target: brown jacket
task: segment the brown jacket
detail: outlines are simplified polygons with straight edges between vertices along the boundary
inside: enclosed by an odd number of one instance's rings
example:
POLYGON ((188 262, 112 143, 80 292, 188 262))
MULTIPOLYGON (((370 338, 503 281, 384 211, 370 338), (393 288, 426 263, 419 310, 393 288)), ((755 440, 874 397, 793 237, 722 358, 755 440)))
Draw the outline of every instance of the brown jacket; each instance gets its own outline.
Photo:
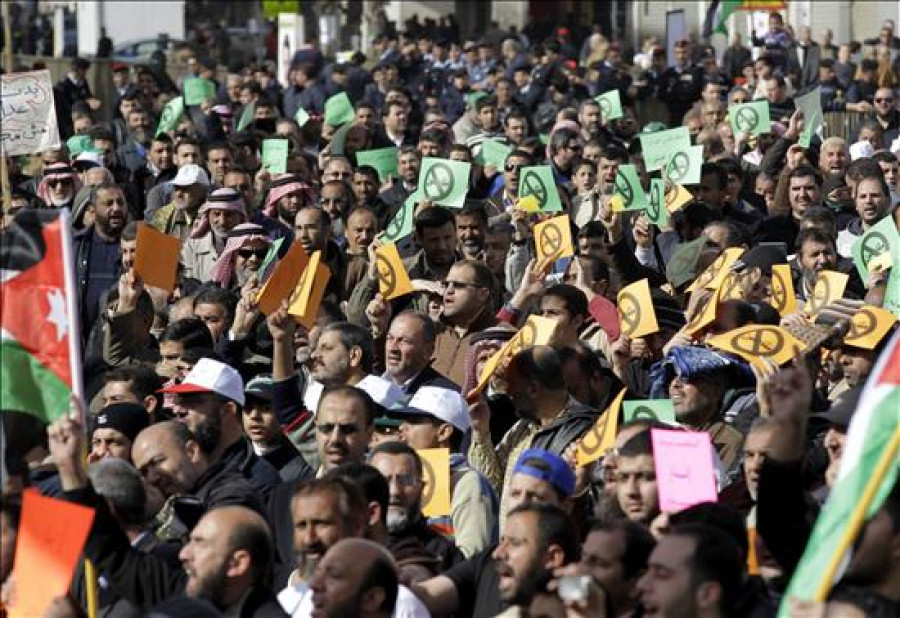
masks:
POLYGON ((464 334, 460 334, 456 328, 444 322, 439 323, 439 331, 435 344, 435 360, 432 367, 458 385, 462 385, 465 380, 466 359, 472 337, 483 330, 496 325, 497 321, 489 306, 483 310, 481 314, 466 330, 464 334))

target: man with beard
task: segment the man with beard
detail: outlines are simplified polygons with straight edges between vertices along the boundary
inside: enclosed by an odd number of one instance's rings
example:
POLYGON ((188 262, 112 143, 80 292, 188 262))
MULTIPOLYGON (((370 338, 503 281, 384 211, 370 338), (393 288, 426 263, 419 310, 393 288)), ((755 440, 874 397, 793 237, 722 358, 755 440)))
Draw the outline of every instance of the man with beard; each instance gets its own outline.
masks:
POLYGON ((195 219, 199 216, 199 211, 206 198, 209 191, 210 184, 208 175, 198 164, 190 163, 180 167, 177 174, 171 183, 173 190, 172 201, 157 211, 151 223, 159 231, 179 238, 183 241, 187 239, 194 226, 195 219))
POLYGON ((348 539, 339 542, 328 551, 322 562, 322 567, 313 578, 310 585, 313 592, 312 599, 315 614, 329 617, 354 616, 361 618, 386 618, 393 615, 398 602, 399 584, 397 567, 389 553, 385 549, 374 542, 362 539, 348 539))
POLYGON ((259 269, 268 253, 272 241, 261 226, 251 223, 244 223, 236 226, 228 233, 224 248, 211 271, 209 279, 225 289, 235 290, 242 288, 256 274, 260 280, 262 274, 259 269))
POLYGON ((862 283, 851 261, 846 258, 838 256, 835 238, 827 232, 817 228, 803 229, 797 236, 796 254, 791 263, 791 268, 794 290, 799 302, 804 302, 811 296, 817 277, 821 271, 831 270, 850 274, 845 294, 857 297, 861 296, 864 292, 862 283))
POLYGON ((182 243, 180 263, 184 266, 183 276, 196 279, 204 283, 211 280, 214 266, 224 250, 229 232, 237 225, 248 220, 244 203, 239 193, 232 189, 217 189, 210 194, 207 200, 200 209, 198 215, 199 219, 187 240, 182 243))
POLYGON ((162 133, 150 139, 145 159, 140 167, 134 171, 132 179, 138 191, 141 201, 140 207, 142 213, 144 212, 148 194, 154 187, 163 182, 173 179, 177 172, 174 162, 174 148, 172 140, 166 133, 162 133))
POLYGON ((119 245, 122 232, 127 222, 127 207, 124 195, 116 185, 104 183, 92 189, 88 201, 87 211, 92 215, 94 223, 75 236, 75 254, 79 295, 80 313, 82 317, 82 332, 86 337, 99 315, 102 297, 107 290, 116 283, 120 273, 119 245))
POLYGON ((483 259, 488 225, 488 217, 484 205, 479 202, 469 202, 463 208, 455 213, 456 232, 458 244, 458 250, 465 259, 483 259))
MULTIPOLYGON (((91 486, 83 462, 83 429, 77 421, 66 418, 48 427, 50 450, 59 471, 65 499, 95 508, 98 513, 85 552, 121 596, 135 604, 143 612, 170 598, 182 595, 209 601, 226 614, 257 618, 284 616, 270 590, 274 550, 268 526, 260 513, 232 501, 223 501, 219 507, 210 509, 192 529, 188 542, 179 555, 184 571, 178 571, 157 557, 133 548, 129 539, 112 517, 105 500, 100 499, 91 486)), ((158 472, 181 475, 196 473, 195 464, 181 451, 184 461, 173 461, 168 455, 178 456, 180 448, 195 454, 194 461, 202 461, 188 429, 168 421, 142 431, 148 445, 161 446, 164 442, 172 446, 168 453, 161 449, 150 459, 141 458, 139 469, 145 477, 158 478, 158 472), (182 438, 185 444, 177 446, 182 438)), ((208 468, 205 477, 207 486, 217 475, 208 468)))
POLYGON ((786 215, 771 216, 761 222, 754 236, 755 245, 761 242, 783 242, 786 248, 786 252, 791 255, 795 250, 795 240, 800 229, 800 221, 807 210, 815 206, 822 206, 821 188, 823 183, 822 176, 816 169, 808 165, 800 165, 788 174, 788 198, 790 206, 790 213, 786 215))
POLYGON ((196 437, 197 444, 211 463, 221 463, 243 474, 257 490, 265 494, 280 482, 280 477, 273 467, 254 453, 252 445, 242 430, 241 409, 245 402, 243 380, 235 369, 223 363, 207 358, 202 358, 187 375, 182 382, 163 389, 162 393, 172 393, 174 397, 172 409, 177 421, 186 425, 196 437))
POLYGON ((224 186, 224 179, 227 172, 231 170, 234 165, 234 156, 229 145, 224 142, 214 142, 207 147, 206 154, 207 165, 211 175, 212 185, 219 187, 224 186))
POLYGON ((386 442, 379 445, 372 451, 370 462, 384 477, 389 487, 389 503, 387 515, 387 527, 389 535, 387 545, 392 551, 399 545, 414 539, 439 560, 441 570, 445 570, 464 559, 462 555, 453 543, 446 537, 430 528, 421 512, 424 483, 423 464, 418 454, 409 446, 401 442, 386 442))
POLYGON ((852 247, 859 237, 867 231, 889 213, 891 205, 891 194, 889 186, 882 176, 869 176, 863 178, 857 183, 854 196, 855 208, 858 216, 851 220, 845 229, 840 231, 837 238, 837 248, 840 255, 846 258, 852 257, 852 247))
POLYGON ((347 217, 346 234, 346 244, 344 248, 346 271, 341 297, 348 298, 357 284, 364 278, 368 268, 368 248, 374 241, 379 230, 377 218, 373 210, 365 206, 360 206, 351 210, 347 217))
POLYGON ((586 99, 579 104, 578 121, 580 126, 582 139, 586 143, 592 140, 598 140, 602 143, 607 142, 607 137, 603 131, 601 108, 598 102, 593 99, 586 99))
POLYGON ((44 165, 42 176, 37 188, 37 195, 47 207, 59 209, 65 208, 72 209, 74 199, 82 184, 76 171, 67 162, 62 161, 44 165))
POLYGON ((134 106, 128 112, 125 118, 127 129, 127 134, 121 145, 116 149, 116 157, 129 172, 132 176, 145 164, 152 135, 150 123, 150 116, 146 110, 139 106, 134 106))

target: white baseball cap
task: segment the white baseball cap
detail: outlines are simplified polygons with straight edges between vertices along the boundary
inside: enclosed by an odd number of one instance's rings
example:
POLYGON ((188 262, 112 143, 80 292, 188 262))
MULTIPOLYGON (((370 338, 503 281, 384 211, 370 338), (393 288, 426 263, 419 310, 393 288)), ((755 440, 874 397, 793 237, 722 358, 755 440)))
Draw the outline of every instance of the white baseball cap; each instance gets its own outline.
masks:
POLYGON ((402 402, 404 398, 404 394, 402 390, 392 382, 383 378, 373 375, 368 375, 353 386, 368 394, 376 404, 388 409, 402 402))
POLYGON ((243 406, 245 402, 243 380, 237 370, 228 365, 209 358, 201 358, 180 384, 176 384, 159 391, 165 393, 215 393, 234 401, 243 406))
POLYGON ((471 421, 466 401, 459 393, 449 389, 432 386, 423 386, 417 390, 408 403, 390 411, 392 415, 429 416, 450 424, 461 431, 466 432, 471 428, 471 421))
POLYGON ((170 182, 176 186, 188 186, 196 184, 201 184, 207 186, 211 185, 208 175, 205 170, 196 164, 187 164, 179 168, 176 177, 170 182))

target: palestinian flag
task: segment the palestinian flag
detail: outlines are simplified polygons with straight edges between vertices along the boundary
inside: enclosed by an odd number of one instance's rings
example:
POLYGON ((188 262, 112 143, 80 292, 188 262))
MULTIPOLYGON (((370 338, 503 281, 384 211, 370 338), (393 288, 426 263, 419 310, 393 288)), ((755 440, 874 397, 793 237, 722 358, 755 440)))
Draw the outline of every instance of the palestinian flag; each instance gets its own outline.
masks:
POLYGON ((727 34, 727 22, 732 13, 739 10, 748 11, 772 11, 783 10, 787 4, 784 0, 712 0, 708 8, 703 30, 703 36, 708 37, 715 33, 727 34))
POLYGON ((837 582, 849 561, 849 551, 864 525, 880 508, 897 481, 900 468, 900 331, 897 331, 880 357, 863 390, 850 425, 843 451, 837 480, 817 520, 804 554, 787 589, 779 616, 789 616, 788 599, 793 596, 805 600, 825 600, 833 584, 837 582))
POLYGON ((71 244, 68 211, 28 210, 17 213, 10 226, 0 233, 0 363, 0 410, 25 412, 49 422, 66 414, 73 383, 80 383, 80 367, 71 244))

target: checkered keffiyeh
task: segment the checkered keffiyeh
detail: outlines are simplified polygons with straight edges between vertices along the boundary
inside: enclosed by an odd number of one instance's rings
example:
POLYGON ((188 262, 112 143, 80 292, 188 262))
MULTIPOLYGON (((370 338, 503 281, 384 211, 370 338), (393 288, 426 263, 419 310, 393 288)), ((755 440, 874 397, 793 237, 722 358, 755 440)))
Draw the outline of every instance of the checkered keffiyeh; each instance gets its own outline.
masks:
POLYGON ((208 214, 211 210, 225 210, 240 213, 245 222, 248 218, 243 200, 239 193, 235 189, 222 188, 214 191, 208 196, 207 200, 202 206, 199 211, 196 224, 194 229, 191 233, 191 238, 200 238, 206 235, 210 229, 208 214))
POLYGON ((271 245, 271 241, 264 228, 256 224, 248 223, 238 225, 229 233, 222 253, 212 269, 211 280, 216 282, 223 288, 228 288, 232 280, 237 251, 254 241, 262 241, 267 245, 271 245))

